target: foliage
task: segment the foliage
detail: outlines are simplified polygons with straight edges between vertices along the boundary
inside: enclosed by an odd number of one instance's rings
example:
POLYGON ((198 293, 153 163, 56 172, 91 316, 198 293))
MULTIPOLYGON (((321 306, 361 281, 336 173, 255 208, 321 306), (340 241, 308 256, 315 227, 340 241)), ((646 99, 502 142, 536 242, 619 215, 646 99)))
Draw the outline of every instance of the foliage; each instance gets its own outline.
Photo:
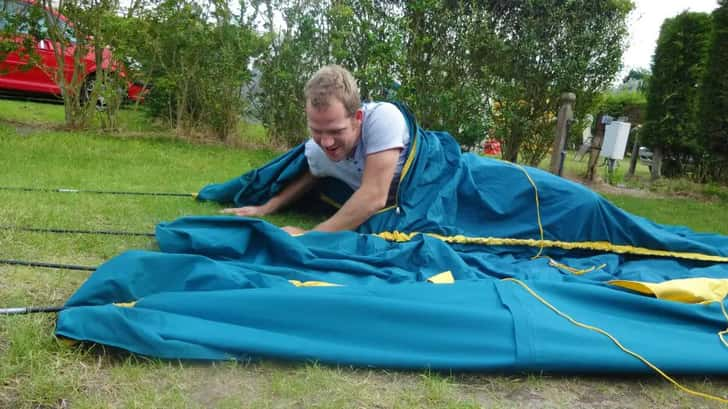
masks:
POLYGON ((305 82, 321 64, 321 47, 324 43, 317 26, 317 20, 322 13, 321 3, 308 4, 304 1, 280 3, 268 1, 266 6, 268 17, 266 23, 271 44, 255 65, 261 70, 260 89, 260 109, 259 116, 274 141, 290 145, 303 141, 307 135, 305 118, 303 89, 305 82), (275 7, 283 14, 285 25, 278 31, 274 30, 272 7, 275 7))
POLYGON ((127 27, 135 32, 138 43, 133 49, 135 58, 141 63, 146 75, 153 82, 153 89, 146 102, 152 115, 166 118, 181 134, 190 135, 194 129, 211 130, 219 140, 227 140, 236 130, 237 124, 246 104, 242 88, 252 79, 248 66, 252 58, 260 53, 264 44, 263 39, 253 31, 251 19, 242 14, 234 15, 226 1, 218 0, 199 2, 188 0, 163 0, 154 7, 141 9, 133 17, 134 24, 127 27))
POLYGON ((699 162, 704 150, 698 141, 700 115, 698 100, 700 82, 703 76, 705 59, 707 55, 711 25, 710 15, 703 13, 685 12, 675 17, 667 20, 662 25, 652 67, 652 77, 648 89, 646 120, 642 135, 644 143, 665 159, 660 170, 658 159, 654 167, 657 176, 660 172, 668 176, 682 175, 686 170, 685 165, 691 162, 699 162))
POLYGON ((556 0, 524 1, 489 0, 484 2, 488 16, 490 30, 483 30, 484 39, 472 54, 474 63, 493 74, 494 81, 492 85, 493 98, 504 109, 501 121, 496 121, 497 133, 503 137, 503 155, 506 160, 517 161, 520 153, 528 164, 538 163, 546 154, 553 140, 554 118, 558 110, 559 96, 564 92, 576 92, 575 118, 582 118, 592 109, 597 93, 604 89, 618 71, 626 37, 626 17, 633 7, 632 1, 625 0, 564 2, 556 0))
POLYGON ((403 85, 397 96, 407 102, 423 127, 448 130, 465 148, 474 147, 486 137, 489 125, 489 103, 485 78, 478 66, 471 64, 470 53, 482 38, 479 33, 488 29, 485 10, 468 2, 457 1, 417 0, 404 2, 404 12, 403 23, 405 35, 404 42, 405 52, 401 73, 403 85))
POLYGON ((707 149, 710 164, 708 176, 715 180, 728 181, 728 115, 728 72, 725 68, 728 64, 728 2, 724 1, 712 14, 713 28, 710 47, 701 89, 700 102, 700 129, 699 138, 701 145, 707 149))
POLYGON ((623 80, 623 83, 627 83, 631 80, 635 80, 639 81, 648 80, 651 75, 650 70, 645 68, 640 68, 638 69, 631 69, 628 73, 623 80))
POLYGON ((395 95, 409 105, 423 127, 449 130, 464 147, 472 147, 490 133, 504 139, 506 158, 515 161, 522 146, 528 163, 534 163, 545 154, 553 137, 553 121, 561 91, 578 91, 577 117, 581 117, 593 104, 595 94, 606 86, 618 69, 626 32, 625 19, 632 6, 631 1, 615 0, 603 2, 541 0, 533 2, 468 2, 456 0, 423 0, 401 1, 353 0, 318 2, 298 0, 266 1, 266 6, 280 10, 286 23, 279 29, 274 29, 272 20, 267 24, 273 44, 258 66, 262 70, 261 117, 274 138, 293 144, 304 139, 302 87, 312 72, 325 63, 338 63, 350 68, 359 81, 364 97, 383 98, 393 83, 402 83, 395 95), (500 117, 491 121, 493 101, 500 105, 500 117))
POLYGON ((321 66, 332 63, 336 63, 347 67, 357 79, 363 99, 381 98, 395 81, 401 46, 401 39, 395 7, 388 2, 372 0, 351 0, 331 2, 312 2, 299 0, 267 2, 266 8, 274 7, 282 13, 286 24, 275 31, 273 26, 274 22, 270 13, 266 24, 272 41, 270 47, 256 65, 262 71, 259 97, 261 102, 259 115, 274 140, 291 146, 306 139, 307 131, 303 108, 305 104, 303 90, 306 81, 321 66))
POLYGON ((646 95, 638 91, 626 91, 609 92, 602 94, 597 106, 597 111, 616 118, 624 116, 628 118, 628 120, 633 126, 638 125, 644 122, 646 103, 647 105, 646 95))
POLYGON ((628 88, 634 91, 638 91, 644 93, 646 92, 648 84, 652 74, 650 70, 645 68, 641 68, 639 69, 631 69, 625 78, 623 78, 622 85, 620 88, 628 88), (630 88, 631 83, 636 83, 636 88, 630 88))
MULTIPOLYGON (((633 131, 645 122, 645 113, 647 101, 644 93, 637 91, 621 90, 623 91, 608 92, 601 95, 598 101, 596 111, 603 114, 608 115, 616 119, 620 117, 627 117, 627 122, 630 122, 633 131)), ((634 132, 631 132, 627 146, 629 151, 631 151, 631 147, 634 141, 634 132)))

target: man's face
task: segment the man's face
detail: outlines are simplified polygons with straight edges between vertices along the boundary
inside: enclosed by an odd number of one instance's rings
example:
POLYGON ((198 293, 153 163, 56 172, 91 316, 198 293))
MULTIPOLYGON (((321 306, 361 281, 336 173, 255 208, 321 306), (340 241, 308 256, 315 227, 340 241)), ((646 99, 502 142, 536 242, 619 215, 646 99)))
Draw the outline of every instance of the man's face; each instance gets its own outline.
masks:
POLYGON ((346 158, 352 151, 358 142, 361 133, 362 111, 358 110, 355 114, 350 116, 346 111, 342 102, 338 100, 332 99, 327 107, 320 109, 313 107, 307 102, 306 109, 307 121, 309 129, 314 140, 322 149, 330 160, 335 161, 340 161, 346 158))

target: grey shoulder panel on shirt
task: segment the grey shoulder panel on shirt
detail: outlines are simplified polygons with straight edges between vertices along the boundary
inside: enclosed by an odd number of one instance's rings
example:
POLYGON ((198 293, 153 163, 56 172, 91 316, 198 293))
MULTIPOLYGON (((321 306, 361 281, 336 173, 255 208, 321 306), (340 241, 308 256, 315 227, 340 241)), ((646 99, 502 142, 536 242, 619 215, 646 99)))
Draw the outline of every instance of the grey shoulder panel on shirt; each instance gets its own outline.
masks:
POLYGON ((326 166, 324 166, 324 162, 329 160, 323 151, 313 139, 309 139, 305 144, 304 154, 305 154, 311 174, 316 177, 321 177, 330 176, 325 171, 326 166))
POLYGON ((403 148, 408 144, 409 134, 406 121, 400 110, 394 104, 383 102, 378 103, 371 103, 364 106, 365 117, 362 126, 362 136, 365 145, 366 155, 394 148, 403 148))

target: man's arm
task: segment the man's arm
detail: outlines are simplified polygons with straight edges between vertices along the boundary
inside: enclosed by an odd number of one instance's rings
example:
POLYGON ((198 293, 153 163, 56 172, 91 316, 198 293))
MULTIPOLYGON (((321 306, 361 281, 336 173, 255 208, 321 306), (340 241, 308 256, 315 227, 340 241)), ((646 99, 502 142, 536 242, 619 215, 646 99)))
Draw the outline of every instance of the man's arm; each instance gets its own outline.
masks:
POLYGON ((237 208, 227 208, 222 210, 223 213, 234 214, 240 216, 261 216, 273 213, 294 201, 311 189, 316 184, 316 179, 307 169, 305 172, 276 195, 270 199, 265 204, 258 206, 248 206, 237 208))
POLYGON ((337 231, 354 229, 366 221, 375 213, 385 207, 398 160, 402 148, 396 148, 375 153, 367 156, 361 186, 332 217, 316 226, 313 230, 318 231, 337 231))

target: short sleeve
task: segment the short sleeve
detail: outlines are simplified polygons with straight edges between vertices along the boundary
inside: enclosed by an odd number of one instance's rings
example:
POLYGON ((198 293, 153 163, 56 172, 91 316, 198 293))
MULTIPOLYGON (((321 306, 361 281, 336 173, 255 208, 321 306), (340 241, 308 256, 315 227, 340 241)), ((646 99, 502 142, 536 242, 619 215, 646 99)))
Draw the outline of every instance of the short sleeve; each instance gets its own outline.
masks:
POLYGON ((365 116, 362 131, 365 144, 365 155, 371 154, 395 148, 403 148, 408 144, 409 134, 407 124, 403 115, 399 109, 394 105, 390 103, 378 103, 370 110, 365 110, 365 116))
POLYGON ((328 167, 324 164, 327 159, 322 149, 317 145, 313 139, 309 139, 305 144, 304 152, 308 163, 311 174, 316 177, 324 177, 329 176, 325 170, 328 167))

